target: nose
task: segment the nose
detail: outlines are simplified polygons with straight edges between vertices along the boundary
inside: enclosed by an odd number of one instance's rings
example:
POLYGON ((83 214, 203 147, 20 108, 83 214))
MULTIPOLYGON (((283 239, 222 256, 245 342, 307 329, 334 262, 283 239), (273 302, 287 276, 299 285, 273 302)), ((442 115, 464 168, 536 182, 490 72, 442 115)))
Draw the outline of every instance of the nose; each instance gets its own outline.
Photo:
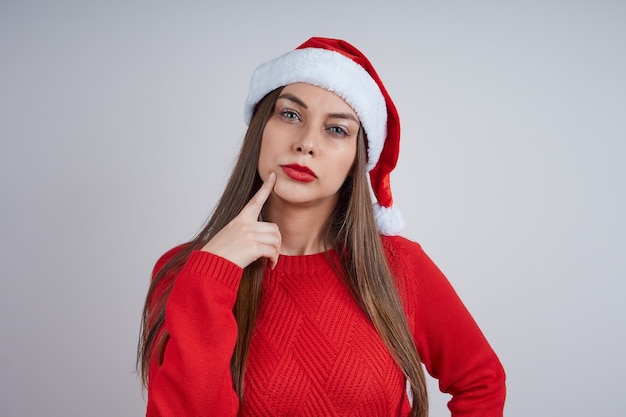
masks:
POLYGON ((314 148, 312 144, 311 143, 307 141, 297 145, 295 150, 299 153, 303 153, 311 155, 314 155, 314 148))
POLYGON ((315 132, 311 131, 313 129, 308 129, 294 144, 294 149, 297 153, 301 153, 306 154, 313 156, 318 153, 318 139, 315 132))

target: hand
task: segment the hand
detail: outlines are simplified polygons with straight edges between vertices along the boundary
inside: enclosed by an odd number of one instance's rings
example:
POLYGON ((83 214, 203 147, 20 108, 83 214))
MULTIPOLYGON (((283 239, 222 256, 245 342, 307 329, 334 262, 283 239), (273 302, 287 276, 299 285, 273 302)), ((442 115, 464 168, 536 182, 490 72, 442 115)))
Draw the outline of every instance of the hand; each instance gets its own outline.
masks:
POLYGON ((214 236, 202 249, 224 258, 244 268, 259 258, 264 257, 268 259, 270 269, 274 269, 278 261, 281 245, 281 236, 278 226, 273 223, 258 221, 258 217, 276 182, 276 175, 272 172, 258 191, 236 217, 214 236))

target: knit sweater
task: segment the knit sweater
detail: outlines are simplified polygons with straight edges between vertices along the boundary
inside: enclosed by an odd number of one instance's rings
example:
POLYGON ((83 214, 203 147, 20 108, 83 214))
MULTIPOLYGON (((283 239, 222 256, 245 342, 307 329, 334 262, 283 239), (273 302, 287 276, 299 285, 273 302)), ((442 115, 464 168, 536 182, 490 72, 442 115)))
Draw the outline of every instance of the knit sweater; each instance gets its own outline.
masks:
MULTIPOLYGON (((266 271, 261 302, 250 348, 245 384, 245 399, 241 405, 234 390, 229 366, 237 335, 237 326, 232 311, 243 270, 227 260, 207 252, 193 251, 178 274, 161 281, 165 287, 170 279, 176 280, 166 306, 165 326, 170 334, 161 366, 155 354, 149 371, 147 417, 194 416, 249 416, 409 416, 410 407, 405 388, 406 381, 368 318, 355 301, 343 280, 332 267, 327 256, 337 259, 336 252, 299 256, 280 255, 276 269, 266 271)), ((505 374, 500 362, 474 321, 445 277, 417 244, 401 237, 383 237, 383 243, 421 360, 429 373, 438 379, 441 391, 453 395, 448 405, 452 416, 502 417, 505 395, 505 374)), ((162 256, 155 266, 156 272, 180 249, 175 249, 162 256)))

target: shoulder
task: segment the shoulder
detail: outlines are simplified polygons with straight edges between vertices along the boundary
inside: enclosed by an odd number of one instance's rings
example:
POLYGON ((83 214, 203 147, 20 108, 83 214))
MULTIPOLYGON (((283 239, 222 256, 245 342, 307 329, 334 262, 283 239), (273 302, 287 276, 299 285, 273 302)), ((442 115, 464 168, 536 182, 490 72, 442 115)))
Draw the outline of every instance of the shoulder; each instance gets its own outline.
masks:
POLYGON ((175 280, 177 274, 175 270, 171 268, 172 262, 182 255, 189 244, 185 243, 174 247, 167 251, 158 258, 153 268, 151 278, 151 288, 148 295, 151 304, 153 303, 165 294, 168 294, 175 280))
POLYGON ((412 250, 421 250, 421 246, 420 244, 405 237, 397 235, 395 236, 389 236, 381 235, 381 239, 384 247, 387 251, 387 249, 397 248, 411 251, 412 250))
POLYGON ((395 269, 393 264, 397 264, 397 267, 414 268, 427 263, 431 262, 420 244, 401 236, 381 236, 382 244, 391 267, 395 269))
POLYGON ((153 269, 152 274, 153 278, 171 261, 178 256, 182 254, 183 250, 190 244, 186 243, 174 247, 170 249, 160 256, 156 262, 153 269))
POLYGON ((447 280, 441 271, 424 250, 420 244, 401 236, 382 236, 382 241, 389 265, 394 276, 399 286, 415 291, 419 288, 425 289, 425 287, 442 284, 447 285, 447 280))

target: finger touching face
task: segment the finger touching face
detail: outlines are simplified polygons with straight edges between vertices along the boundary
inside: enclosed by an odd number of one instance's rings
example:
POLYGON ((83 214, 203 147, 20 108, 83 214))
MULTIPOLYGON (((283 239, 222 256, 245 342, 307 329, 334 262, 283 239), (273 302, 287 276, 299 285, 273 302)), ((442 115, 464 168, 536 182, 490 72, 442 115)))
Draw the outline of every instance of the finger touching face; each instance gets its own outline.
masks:
POLYGON ((260 188, 247 204, 242 211, 242 212, 247 214, 251 217, 256 219, 261 212, 265 203, 270 195, 274 187, 276 180, 276 175, 274 172, 270 172, 266 181, 265 180, 260 188))

